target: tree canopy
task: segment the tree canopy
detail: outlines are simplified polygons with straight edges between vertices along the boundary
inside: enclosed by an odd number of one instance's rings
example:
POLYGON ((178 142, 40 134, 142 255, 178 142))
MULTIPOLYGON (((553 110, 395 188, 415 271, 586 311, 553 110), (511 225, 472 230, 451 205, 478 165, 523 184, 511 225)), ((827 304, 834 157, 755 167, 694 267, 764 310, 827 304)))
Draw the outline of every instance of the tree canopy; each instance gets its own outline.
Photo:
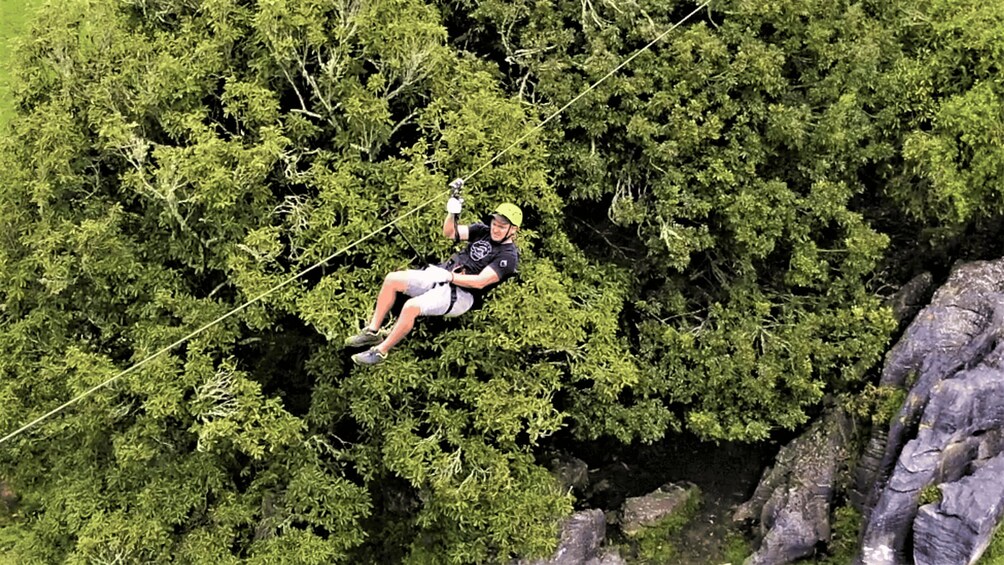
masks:
POLYGON ((384 274, 417 262, 412 247, 442 257, 452 249, 440 233, 442 194, 449 179, 477 169, 694 8, 686 3, 640 0, 581 2, 385 0, 66 0, 45 5, 16 52, 15 115, 0 143, 0 400, 0 431, 10 431, 342 249, 337 257, 0 448, 0 478, 21 497, 16 514, 0 518, 0 549, 20 562, 491 562, 551 551, 558 520, 574 502, 538 460, 557 438, 654 442, 689 432, 709 440, 758 441, 805 424, 826 394, 859 391, 895 329, 880 288, 898 283, 895 265, 917 240, 935 250, 987 228, 1002 214, 1001 9, 967 0, 879 1, 719 0, 480 172, 467 184, 465 222, 505 200, 524 208, 520 279, 497 288, 483 308, 453 321, 425 320, 382 366, 354 369, 340 343, 367 317, 384 274), (416 208, 391 230, 359 240, 416 208))

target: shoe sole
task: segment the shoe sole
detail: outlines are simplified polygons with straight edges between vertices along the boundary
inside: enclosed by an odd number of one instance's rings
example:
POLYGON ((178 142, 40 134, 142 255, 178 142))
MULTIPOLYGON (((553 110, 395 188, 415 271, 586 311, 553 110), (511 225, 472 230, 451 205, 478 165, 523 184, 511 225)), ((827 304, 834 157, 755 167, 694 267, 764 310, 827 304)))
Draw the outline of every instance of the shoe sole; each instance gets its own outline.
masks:
POLYGON ((344 342, 346 347, 362 347, 379 344, 383 341, 383 336, 377 335, 372 337, 368 336, 363 337, 357 336, 350 337, 344 342))
POLYGON ((361 360, 357 358, 358 354, 351 357, 352 361, 357 365, 364 366, 370 366, 378 364, 384 360, 382 359, 372 362, 368 362, 361 360))

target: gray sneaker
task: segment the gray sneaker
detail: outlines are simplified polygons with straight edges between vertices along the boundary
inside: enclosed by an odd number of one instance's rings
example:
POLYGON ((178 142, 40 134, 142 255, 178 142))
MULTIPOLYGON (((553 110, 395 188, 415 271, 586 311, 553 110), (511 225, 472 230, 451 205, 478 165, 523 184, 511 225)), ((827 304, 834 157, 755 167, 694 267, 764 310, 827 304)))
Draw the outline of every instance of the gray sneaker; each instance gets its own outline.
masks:
POLYGON ((364 347, 378 344, 383 341, 383 334, 378 331, 374 331, 368 328, 365 328, 359 333, 353 336, 348 337, 344 342, 346 347, 364 347))
POLYGON ((369 350, 356 354, 351 357, 352 361, 360 365, 374 365, 380 363, 386 359, 387 354, 381 352, 375 348, 370 348, 369 350))

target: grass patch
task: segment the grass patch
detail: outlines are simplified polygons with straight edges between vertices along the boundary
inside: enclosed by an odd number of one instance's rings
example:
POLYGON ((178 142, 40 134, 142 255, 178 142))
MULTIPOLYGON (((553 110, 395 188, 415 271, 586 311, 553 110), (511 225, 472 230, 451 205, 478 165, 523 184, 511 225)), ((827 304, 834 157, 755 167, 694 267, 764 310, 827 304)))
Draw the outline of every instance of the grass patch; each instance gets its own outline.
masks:
POLYGON ((998 528, 989 546, 979 561, 980 565, 1004 565, 1004 528, 998 528))
POLYGON ((33 10, 40 4, 40 0, 0 0, 0 128, 4 127, 13 115, 14 106, 10 88, 10 72, 13 57, 12 40, 17 36, 27 31, 27 25, 33 10))
POLYGON ((742 534, 734 530, 730 530, 725 539, 723 551, 722 563, 735 564, 742 564, 746 558, 750 556, 753 552, 751 545, 742 534))
POLYGON ((829 546, 829 556, 818 562, 823 565, 845 565, 852 562, 857 553, 857 542, 863 518, 859 512, 849 505, 838 507, 835 511, 833 516, 831 540, 829 546))

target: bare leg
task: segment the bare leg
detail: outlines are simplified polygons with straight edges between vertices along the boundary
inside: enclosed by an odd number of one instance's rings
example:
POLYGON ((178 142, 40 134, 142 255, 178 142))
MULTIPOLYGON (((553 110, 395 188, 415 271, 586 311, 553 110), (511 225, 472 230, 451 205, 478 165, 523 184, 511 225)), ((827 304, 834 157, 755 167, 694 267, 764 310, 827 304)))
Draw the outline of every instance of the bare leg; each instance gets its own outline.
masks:
POLYGON ((415 305, 409 300, 405 304, 397 321, 393 327, 390 333, 381 344, 377 345, 376 349, 385 354, 398 343, 412 330, 415 320, 419 315, 421 310, 419 306, 415 305))
POLYGON ((407 283, 402 272, 393 272, 386 276, 378 296, 376 306, 369 327, 372 331, 378 331, 382 325, 388 313, 393 306, 396 299, 397 294, 405 291, 407 283))

